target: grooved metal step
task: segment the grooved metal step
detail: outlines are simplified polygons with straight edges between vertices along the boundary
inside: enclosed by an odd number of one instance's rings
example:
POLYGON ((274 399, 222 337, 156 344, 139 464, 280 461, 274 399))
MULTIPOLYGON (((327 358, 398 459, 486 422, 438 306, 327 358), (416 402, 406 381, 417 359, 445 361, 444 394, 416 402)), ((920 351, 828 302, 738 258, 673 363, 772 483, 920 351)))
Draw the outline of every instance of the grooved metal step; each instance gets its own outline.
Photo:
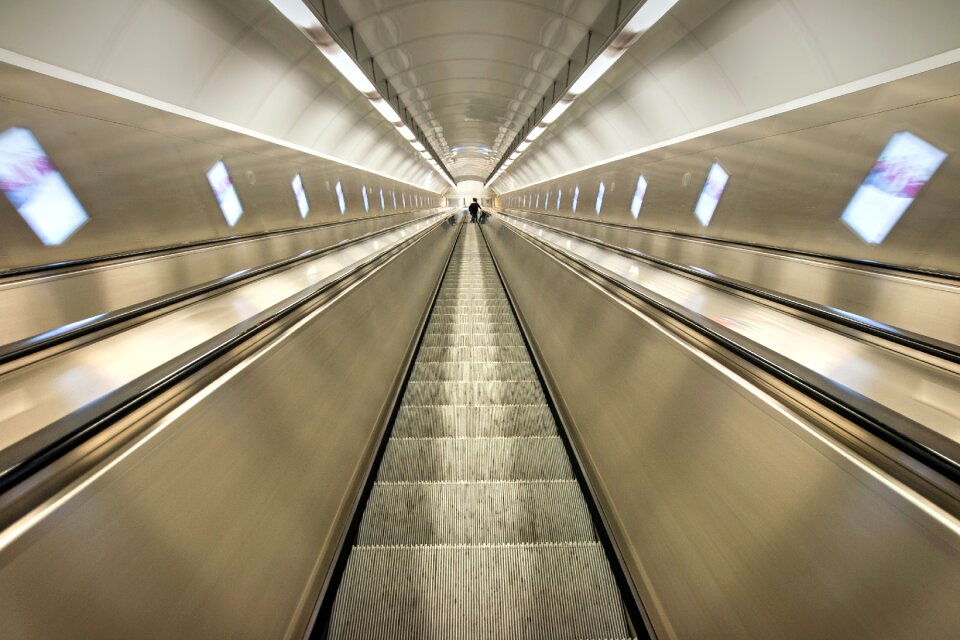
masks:
POLYGON ((393 433, 394 437, 513 437, 555 435, 556 431, 552 415, 546 405, 476 406, 407 406, 400 407, 393 433))
POLYGON ((629 635, 617 588, 600 544, 582 544, 452 547, 356 547, 351 553, 332 621, 331 638, 400 638, 417 639, 516 638, 537 639, 625 637, 629 635))
POLYGON ((361 524, 357 544, 362 546, 379 545, 457 545, 580 542, 596 542, 596 536, 589 511, 577 483, 573 480, 555 481, 469 483, 408 483, 392 484, 378 483, 374 486, 361 524))
POLYGON ((445 362, 419 362, 415 365, 411 375, 411 381, 459 381, 463 382, 492 381, 528 381, 537 382, 537 376, 530 362, 511 362, 447 361, 445 362))
POLYGON ((621 597, 541 386, 508 301, 476 225, 465 226, 439 292, 388 441, 333 606, 327 632, 332 639, 471 638, 625 638, 632 635, 621 597))
POLYGON ((405 405, 494 405, 543 404, 545 400, 539 381, 511 381, 493 380, 480 384, 476 382, 442 381, 410 381, 403 401, 405 405))
POLYGON ((423 482, 446 481, 532 480, 573 479, 571 467, 559 436, 530 436, 523 438, 393 438, 388 442, 377 478, 381 481, 416 481, 423 482))

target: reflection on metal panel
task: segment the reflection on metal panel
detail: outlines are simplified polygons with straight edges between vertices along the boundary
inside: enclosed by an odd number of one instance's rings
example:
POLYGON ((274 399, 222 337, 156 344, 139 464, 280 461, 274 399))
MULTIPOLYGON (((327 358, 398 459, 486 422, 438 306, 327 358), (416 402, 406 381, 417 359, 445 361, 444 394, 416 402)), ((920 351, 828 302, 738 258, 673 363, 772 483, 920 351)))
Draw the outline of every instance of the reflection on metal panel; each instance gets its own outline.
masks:
POLYGON ((854 195, 841 217, 844 222, 867 242, 873 244, 882 242, 928 181, 947 157, 947 153, 926 142, 909 132, 900 132, 892 136, 862 184, 854 195))
POLYGON ((505 218, 505 223, 576 255, 602 271, 624 279, 698 314, 704 323, 715 322, 758 344, 784 356, 838 384, 854 391, 960 444, 960 420, 957 415, 943 412, 939 406, 924 401, 923 389, 931 385, 950 395, 955 406, 960 407, 960 376, 947 368, 947 363, 931 365, 892 351, 884 347, 818 326, 795 316, 741 296, 617 253, 607 251, 595 245, 526 223, 505 218))
POLYGON ((60 245, 87 221, 88 216, 61 174, 57 170, 31 131, 21 127, 13 127, 0 134, 0 188, 24 220, 45 245, 52 246, 60 245))
MULTIPOLYGON (((612 189, 605 198, 604 220, 621 224, 771 246, 960 274, 960 225, 956 225, 956 212, 960 203, 955 185, 960 183, 960 164, 947 157, 916 197, 907 212, 879 245, 865 242, 840 219, 850 201, 877 160, 877 154, 895 134, 908 130, 940 150, 960 149, 960 132, 954 115, 960 107, 960 62, 776 115, 658 148, 501 194, 510 208, 522 208, 515 198, 538 189, 563 189, 602 180, 607 184, 633 184, 641 172, 649 184, 643 203, 643 221, 634 220, 631 210, 632 189, 612 189), (722 214, 712 220, 707 230, 693 213, 700 196, 699 188, 716 160, 732 178, 723 195, 722 214)), ((573 212, 568 200, 558 213, 577 218, 593 218, 592 212, 573 212)))
POLYGON ((960 588, 960 546, 955 519, 854 454, 843 450, 816 428, 714 359, 690 348, 649 318, 629 309, 530 245, 495 219, 485 230, 567 424, 573 442, 633 580, 661 638, 779 638, 785 640, 868 638, 950 638, 960 636, 960 610, 954 605, 960 588), (903 605, 908 602, 923 602, 924 616, 903 605))
POLYGON ((330 570, 392 405, 406 356, 450 248, 456 230, 443 225, 387 265, 244 362, 226 364, 224 374, 176 410, 148 420, 134 445, 96 468, 79 483, 65 488, 15 539, 0 552, 0 611, 4 636, 24 639, 59 638, 304 638, 313 607, 330 570), (344 398, 366 398, 360 402, 345 402, 344 398))

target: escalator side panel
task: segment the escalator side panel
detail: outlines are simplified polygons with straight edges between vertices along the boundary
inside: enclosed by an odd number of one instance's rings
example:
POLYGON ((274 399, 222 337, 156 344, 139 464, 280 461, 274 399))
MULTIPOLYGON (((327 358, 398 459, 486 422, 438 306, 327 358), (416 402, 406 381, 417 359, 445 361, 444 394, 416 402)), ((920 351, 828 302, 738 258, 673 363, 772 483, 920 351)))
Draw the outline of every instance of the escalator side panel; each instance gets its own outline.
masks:
POLYGON ((694 350, 494 220, 484 229, 487 236, 604 519, 632 581, 659 638, 959 638, 960 544, 956 530, 934 517, 913 494, 823 437, 717 362, 694 350))
POLYGON ((456 230, 442 224, 326 307, 295 332, 236 368, 185 407, 118 463, 65 495, 63 504, 0 550, 0 615, 3 638, 138 638, 229 639, 300 638, 305 634, 316 600, 334 563, 396 399, 418 329, 450 251, 456 230))

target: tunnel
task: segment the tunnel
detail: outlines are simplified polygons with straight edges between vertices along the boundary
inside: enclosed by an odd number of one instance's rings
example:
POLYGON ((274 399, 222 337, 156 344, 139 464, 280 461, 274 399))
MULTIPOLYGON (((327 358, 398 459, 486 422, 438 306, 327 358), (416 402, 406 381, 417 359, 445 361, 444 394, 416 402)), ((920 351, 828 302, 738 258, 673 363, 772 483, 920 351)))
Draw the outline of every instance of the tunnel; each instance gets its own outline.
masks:
POLYGON ((960 637, 960 77, 960 2, 925 0, 0 0, 0 622, 3 640, 310 639, 955 640, 960 637))

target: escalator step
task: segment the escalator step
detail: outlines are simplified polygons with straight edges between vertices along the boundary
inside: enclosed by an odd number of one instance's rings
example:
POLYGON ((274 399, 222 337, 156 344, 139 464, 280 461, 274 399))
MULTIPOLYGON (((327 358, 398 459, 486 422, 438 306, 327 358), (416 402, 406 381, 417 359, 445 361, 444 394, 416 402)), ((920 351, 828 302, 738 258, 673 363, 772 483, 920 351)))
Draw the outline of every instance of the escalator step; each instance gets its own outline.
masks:
POLYGON ((400 482, 523 480, 573 479, 570 463, 560 438, 556 436, 531 436, 519 438, 391 438, 386 447, 378 478, 382 482, 400 482))
POLYGON ((551 413, 546 405, 476 406, 408 406, 400 407, 394 430, 394 437, 506 437, 556 435, 556 430, 551 413))
POLYGON ((529 356, 524 346, 477 346, 473 347, 441 346, 432 347, 421 346, 417 359, 418 362, 469 362, 473 361, 492 362, 530 362, 529 356))
POLYGON ((519 336, 518 326, 512 322, 478 322, 468 323, 467 322, 454 324, 430 324, 427 329, 427 335, 467 335, 488 333, 491 334, 514 334, 519 336))
POLYGON ((503 381, 530 381, 534 382, 538 380, 532 365, 528 362, 418 362, 413 369, 411 376, 411 381, 460 381, 464 382, 503 381))
POLYGON ((473 545, 477 544, 587 542, 597 540, 589 511, 577 482, 559 481, 468 483, 432 483, 374 484, 361 525, 357 545, 364 546, 417 545, 473 545))
POLYGON ((456 640, 471 638, 627 638, 630 634, 623 603, 593 521, 514 315, 477 227, 465 227, 446 272, 360 522, 358 534, 340 582, 327 630, 329 638, 450 638, 456 640))
POLYGON ((435 381, 410 381, 408 385, 402 403, 409 406, 425 405, 517 405, 542 404, 546 402, 539 381, 495 381, 481 382, 435 381))
POLYGON ((603 550, 598 543, 550 545, 456 546, 416 547, 356 547, 351 553, 330 628, 330 638, 446 638, 515 638, 538 639, 625 637, 629 634, 620 597, 603 550))

